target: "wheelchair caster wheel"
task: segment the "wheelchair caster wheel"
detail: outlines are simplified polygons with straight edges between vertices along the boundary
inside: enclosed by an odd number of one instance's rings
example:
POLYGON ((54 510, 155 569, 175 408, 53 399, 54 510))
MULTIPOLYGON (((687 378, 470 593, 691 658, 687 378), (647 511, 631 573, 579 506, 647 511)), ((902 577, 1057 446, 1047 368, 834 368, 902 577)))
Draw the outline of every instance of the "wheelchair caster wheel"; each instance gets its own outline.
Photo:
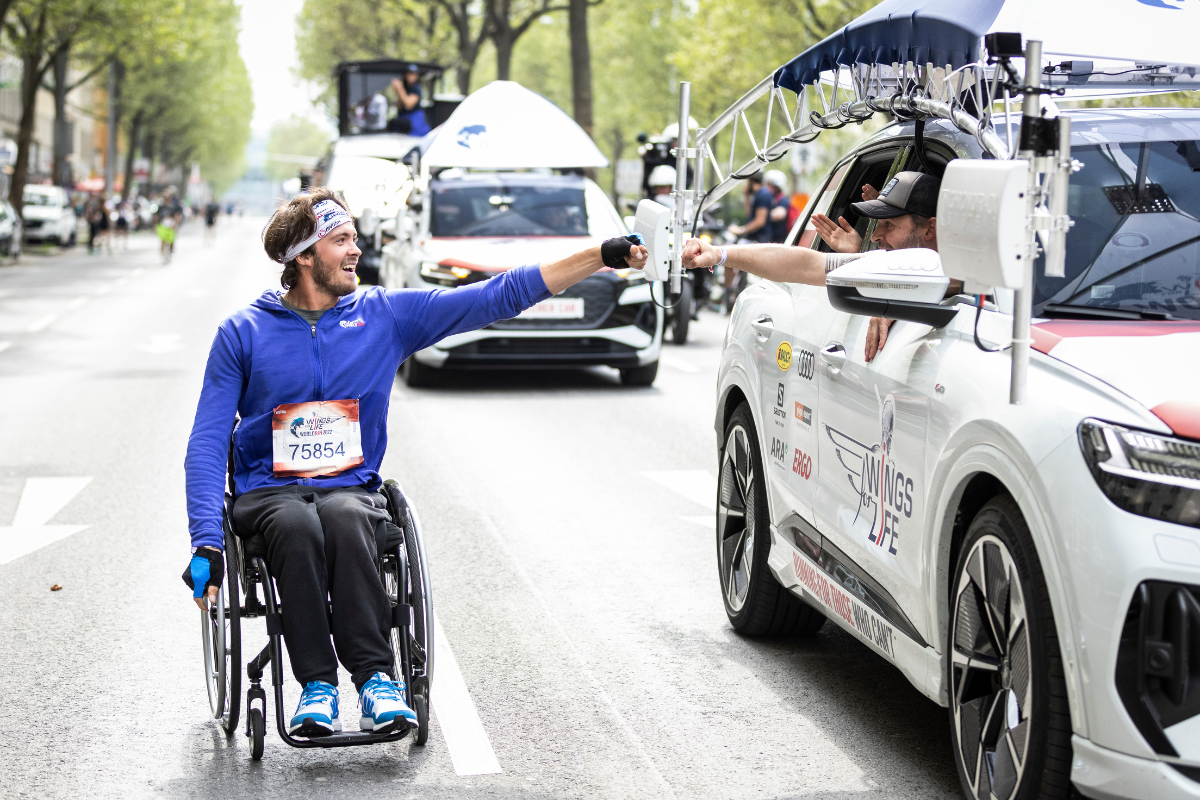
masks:
POLYGON ((249 709, 248 721, 251 755, 252 759, 256 761, 261 760, 264 750, 265 728, 265 724, 261 709, 256 708, 249 709))
POLYGON ((414 744, 419 745, 425 745, 428 737, 429 729, 429 720, 428 703, 425 696, 420 694, 415 694, 413 701, 413 708, 416 713, 418 724, 414 734, 414 744))

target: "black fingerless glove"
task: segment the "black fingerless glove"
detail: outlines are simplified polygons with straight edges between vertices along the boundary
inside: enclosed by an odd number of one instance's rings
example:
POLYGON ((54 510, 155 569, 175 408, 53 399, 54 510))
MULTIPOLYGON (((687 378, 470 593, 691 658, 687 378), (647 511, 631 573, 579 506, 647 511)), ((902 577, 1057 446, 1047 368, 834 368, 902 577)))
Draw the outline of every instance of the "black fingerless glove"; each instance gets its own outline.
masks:
POLYGON ((210 586, 221 587, 224 571, 224 565, 223 552, 207 548, 197 548, 182 576, 183 581, 193 590, 193 597, 198 598, 203 597, 210 586))
POLYGON ((634 233, 623 237, 617 237, 606 240, 601 245, 601 258, 604 265, 609 268, 618 269, 627 267, 626 258, 631 254, 631 245, 644 245, 644 240, 640 234, 634 233))

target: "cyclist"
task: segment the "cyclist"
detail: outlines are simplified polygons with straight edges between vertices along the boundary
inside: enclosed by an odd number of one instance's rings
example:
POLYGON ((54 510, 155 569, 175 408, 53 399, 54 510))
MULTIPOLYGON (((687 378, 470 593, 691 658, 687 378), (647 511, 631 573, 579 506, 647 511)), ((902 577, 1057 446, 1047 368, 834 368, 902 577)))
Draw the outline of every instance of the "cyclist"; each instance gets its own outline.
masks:
POLYGON ((231 516, 238 532, 263 534, 283 604, 282 626, 294 676, 304 688, 288 731, 309 738, 339 731, 337 662, 350 672, 362 706, 361 729, 384 731, 417 719, 403 699, 404 685, 391 674, 390 607, 376 570, 375 528, 387 518, 378 494, 379 468, 387 443, 386 423, 392 381, 403 359, 447 336, 517 316, 521 311, 566 289, 604 266, 642 268, 647 249, 621 237, 547 265, 518 267, 492 279, 451 290, 356 290, 355 269, 360 254, 353 218, 331 190, 322 187, 296 197, 274 214, 263 233, 267 256, 283 264, 282 291, 270 291, 220 324, 211 349, 185 463, 189 524, 194 556, 183 576, 200 608, 215 599, 222 575, 222 508, 228 452, 233 433, 235 500, 231 516))

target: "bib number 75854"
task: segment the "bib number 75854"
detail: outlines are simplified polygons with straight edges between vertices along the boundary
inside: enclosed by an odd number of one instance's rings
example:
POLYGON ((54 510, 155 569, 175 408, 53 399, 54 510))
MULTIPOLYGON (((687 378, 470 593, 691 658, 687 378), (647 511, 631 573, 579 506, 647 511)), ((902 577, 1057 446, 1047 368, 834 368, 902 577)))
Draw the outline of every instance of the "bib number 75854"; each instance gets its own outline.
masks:
POLYGON ((287 404, 274 408, 272 421, 273 471, 276 476, 314 477, 336 474, 363 463, 358 399, 287 404))

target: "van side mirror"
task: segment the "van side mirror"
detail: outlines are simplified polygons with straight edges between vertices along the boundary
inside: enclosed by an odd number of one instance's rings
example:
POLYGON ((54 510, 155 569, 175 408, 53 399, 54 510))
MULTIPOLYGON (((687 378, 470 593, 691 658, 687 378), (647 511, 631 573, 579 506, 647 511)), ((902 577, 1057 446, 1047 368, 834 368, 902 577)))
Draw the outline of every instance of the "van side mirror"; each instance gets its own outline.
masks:
POLYGON ((950 282, 942 270, 941 259, 936 251, 918 248, 889 251, 878 250, 869 252, 830 272, 826 277, 827 292, 831 305, 838 310, 854 314, 909 321, 941 328, 948 324, 958 312, 959 306, 941 304, 950 282))

